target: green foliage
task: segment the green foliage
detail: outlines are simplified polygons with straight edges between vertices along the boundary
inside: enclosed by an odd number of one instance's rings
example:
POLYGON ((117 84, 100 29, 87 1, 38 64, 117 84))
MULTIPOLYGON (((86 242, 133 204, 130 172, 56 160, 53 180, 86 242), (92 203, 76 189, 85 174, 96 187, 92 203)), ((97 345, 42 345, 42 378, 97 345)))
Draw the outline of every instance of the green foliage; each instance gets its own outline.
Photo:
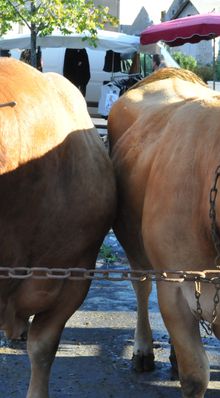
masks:
POLYGON ((207 81, 213 80, 213 67, 209 65, 201 66, 203 65, 199 65, 195 68, 194 72, 206 83, 207 83, 207 81))
POLYGON ((140 53, 140 59, 141 69, 141 73, 143 77, 147 76, 152 73, 152 59, 150 55, 145 53, 140 53))
POLYGON ((112 252, 112 248, 109 246, 103 243, 100 250, 100 257, 105 259, 105 261, 111 263, 118 260, 117 256, 112 252))
POLYGON ((197 66, 197 62, 195 58, 191 56, 188 56, 180 52, 176 52, 172 54, 172 55, 175 60, 180 66, 181 68, 186 69, 193 71, 195 71, 195 70, 197 66))
MULTIPOLYGON (((185 55, 180 52, 174 52, 176 53, 172 54, 173 57, 180 66, 182 68, 190 70, 197 74, 206 84, 208 80, 213 80, 213 67, 210 65, 198 65, 196 59, 191 56, 189 56, 185 55)), ((220 66, 219 68, 219 76, 220 74, 220 66)), ((216 75, 217 77, 217 72, 216 75)))
POLYGON ((216 80, 219 81, 220 81, 220 58, 218 57, 216 64, 216 80))
POLYGON ((19 22, 20 24, 28 26, 29 30, 34 25, 35 32, 43 36, 53 33, 54 28, 58 28, 65 34, 71 33, 75 28, 75 31, 80 33, 86 30, 95 35, 97 28, 103 29, 106 23, 117 24, 117 19, 109 14, 109 8, 100 5, 95 6, 93 0, 31 0, 27 2, 26 0, 0 0, 0 35, 5 34, 10 28, 11 30, 13 22, 19 22))
POLYGON ((36 46, 35 42, 37 35, 44 36, 50 34, 57 28, 64 34, 69 34, 73 31, 80 33, 87 31, 89 34, 89 40, 95 47, 96 43, 96 38, 97 28, 103 29, 108 22, 113 25, 117 25, 118 22, 116 18, 109 14, 109 8, 100 5, 96 6, 92 0, 14 0, 0 0, 0 36, 12 29, 13 23, 19 23, 28 27, 31 33, 31 52, 36 54, 36 46))

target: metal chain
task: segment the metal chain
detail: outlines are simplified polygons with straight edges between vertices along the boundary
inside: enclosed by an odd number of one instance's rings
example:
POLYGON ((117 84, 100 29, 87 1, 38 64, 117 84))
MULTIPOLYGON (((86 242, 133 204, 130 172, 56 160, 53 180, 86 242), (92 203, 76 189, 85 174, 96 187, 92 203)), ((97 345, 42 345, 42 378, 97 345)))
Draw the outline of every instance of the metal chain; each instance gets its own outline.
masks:
POLYGON ((205 321, 203 317, 202 308, 200 303, 201 291, 201 281, 195 281, 195 295, 197 306, 197 315, 198 313, 200 323, 203 328, 208 335, 211 336, 213 331, 213 326, 217 316, 217 307, 220 301, 220 283, 215 281, 211 282, 214 284, 215 288, 215 293, 213 299, 214 305, 212 314, 212 318, 211 322, 205 321))
POLYGON ((201 291, 201 282, 199 281, 195 281, 195 295, 197 306, 197 313, 199 317, 199 321, 202 327, 209 336, 213 335, 212 334, 212 326, 213 322, 210 323, 204 320, 202 313, 202 308, 200 303, 201 291))
MULTIPOLYGON (((215 171, 215 177, 213 186, 210 191, 210 195, 209 199, 210 205, 209 215, 211 222, 211 234, 217 255, 215 259, 215 264, 218 269, 220 269, 220 240, 219 233, 216 220, 216 199, 218 191, 217 186, 218 179, 220 175, 220 165, 218 165, 215 171)), ((195 296, 197 304, 197 313, 199 317, 200 323, 203 328, 208 335, 212 335, 213 329, 213 325, 216 319, 217 315, 217 306, 220 300, 219 297, 220 285, 217 280, 213 281, 215 288, 215 294, 213 298, 214 305, 212 314, 212 318, 211 322, 205 321, 202 314, 202 309, 200 303, 201 290, 201 286, 200 282, 195 281, 195 296)))
POLYGON ((219 295, 220 291, 220 270, 188 271, 166 271, 162 272, 150 270, 131 270, 127 268, 119 270, 117 269, 97 269, 75 268, 59 268, 37 267, 27 268, 29 267, 19 267, 15 268, 9 267, 0 267, 0 280, 12 278, 21 280, 30 278, 37 279, 53 279, 62 280, 66 279, 71 280, 84 280, 127 281, 137 281, 142 282, 146 280, 181 283, 186 282, 195 282, 195 296, 197 304, 197 312, 201 325, 209 336, 212 334, 213 324, 215 321, 217 314, 217 306, 220 301, 219 295), (210 324, 204 320, 200 303, 201 289, 201 283, 215 284, 214 306, 212 316, 212 321, 210 324))
POLYGON ((166 271, 142 270, 130 270, 129 268, 117 269, 112 268, 104 269, 69 268, 30 267, 18 267, 14 268, 10 267, 0 267, 0 279, 7 279, 11 278, 20 279, 26 279, 30 278, 37 279, 59 279, 82 280, 88 279, 91 280, 127 281, 138 281, 142 282, 148 279, 154 281, 160 281, 180 283, 185 281, 192 282, 199 281, 205 283, 212 283, 220 285, 220 270, 189 271, 175 271, 170 270, 166 271))
POLYGON ((216 208, 215 210, 216 204, 216 197, 218 192, 217 185, 218 179, 220 175, 220 165, 218 165, 215 171, 215 177, 213 186, 210 191, 210 196, 209 200, 210 204, 209 216, 211 220, 211 232, 212 238, 216 251, 217 255, 215 259, 215 263, 217 268, 220 268, 220 238, 218 229, 216 221, 216 208))
POLYGON ((215 321, 217 316, 217 307, 220 301, 219 292, 220 294, 220 284, 218 283, 213 284, 215 285, 215 294, 213 299, 214 303, 214 306, 212 315, 213 321, 212 319, 212 323, 213 325, 215 321))

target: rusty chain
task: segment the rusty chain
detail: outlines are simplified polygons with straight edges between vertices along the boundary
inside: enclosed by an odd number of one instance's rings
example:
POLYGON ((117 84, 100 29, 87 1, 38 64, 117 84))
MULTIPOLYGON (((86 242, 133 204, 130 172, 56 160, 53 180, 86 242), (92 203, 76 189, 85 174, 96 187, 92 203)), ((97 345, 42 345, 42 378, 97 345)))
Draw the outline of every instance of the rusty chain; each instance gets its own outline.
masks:
MULTIPOLYGON (((210 206, 209 213, 209 217, 211 221, 211 235, 212 239, 216 252, 215 264, 218 270, 220 267, 220 239, 219 232, 216 220, 216 199, 218 191, 217 186, 218 179, 220 175, 220 165, 218 165, 215 171, 214 184, 210 191, 209 200, 210 206)), ((213 326, 217 316, 217 307, 220 301, 220 284, 218 280, 213 281, 215 288, 215 293, 213 299, 213 303, 214 303, 213 307, 212 316, 211 322, 206 321, 203 316, 202 308, 200 303, 201 291, 201 281, 196 279, 195 284, 195 296, 197 308, 197 314, 199 318, 200 323, 203 328, 208 335, 212 335, 213 330, 213 326)))
POLYGON ((14 268, 10 267, 0 267, 0 279, 6 279, 13 278, 22 280, 31 278, 40 280, 51 279, 62 280, 66 279, 73 280, 84 280, 127 281, 137 281, 142 282, 148 280, 180 283, 187 282, 194 282, 195 286, 195 295, 197 306, 197 313, 199 317, 200 324, 208 335, 212 334, 213 327, 217 314, 217 306, 220 301, 219 295, 220 293, 220 270, 188 271, 169 271, 137 270, 131 270, 126 268, 120 270, 116 269, 97 269, 75 268, 65 268, 31 267, 18 267, 14 268), (200 302, 201 290, 201 282, 204 283, 214 284, 215 288, 214 302, 214 306, 212 314, 212 321, 208 322, 204 320, 200 302))
POLYGON ((82 280, 88 279, 89 280, 98 280, 121 281, 138 281, 142 282, 146 280, 172 282, 181 283, 185 281, 192 282, 199 281, 205 283, 209 283, 220 284, 220 270, 189 271, 176 271, 171 270, 165 271, 143 270, 130 270, 129 268, 117 269, 112 268, 102 269, 71 268, 59 268, 37 267, 18 267, 14 268, 10 267, 0 267, 0 279, 7 279, 11 278, 20 279, 27 279, 31 278, 36 279, 59 279, 82 280))
POLYGON ((211 234, 212 238, 216 251, 217 255, 215 259, 215 263, 218 269, 219 267, 220 269, 220 240, 219 233, 216 221, 216 208, 215 210, 216 204, 216 197, 218 192, 217 185, 218 179, 220 175, 220 165, 218 165, 215 171, 215 175, 214 182, 213 186, 210 191, 210 196, 209 200, 210 204, 209 216, 211 221, 211 234))
POLYGON ((213 326, 217 316, 217 305, 219 304, 220 298, 219 300, 220 283, 219 283, 215 281, 214 283, 215 289, 215 293, 213 299, 214 305, 212 313, 212 318, 211 322, 206 321, 203 316, 203 313, 202 308, 200 303, 201 291, 201 282, 199 281, 195 281, 195 295, 197 307, 197 314, 199 318, 200 323, 202 327, 209 336, 211 336, 213 331, 213 326))

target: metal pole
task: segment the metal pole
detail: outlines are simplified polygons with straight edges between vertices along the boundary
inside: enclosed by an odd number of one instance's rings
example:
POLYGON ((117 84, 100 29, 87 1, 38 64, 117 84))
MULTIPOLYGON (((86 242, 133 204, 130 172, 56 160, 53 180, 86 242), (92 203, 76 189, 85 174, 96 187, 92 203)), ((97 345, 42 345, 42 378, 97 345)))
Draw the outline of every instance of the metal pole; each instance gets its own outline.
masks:
POLYGON ((111 81, 115 80, 114 79, 114 68, 115 54, 113 50, 112 52, 112 70, 111 81))
POLYGON ((215 90, 216 72, 216 68, 215 53, 215 38, 213 38, 213 90, 215 90))

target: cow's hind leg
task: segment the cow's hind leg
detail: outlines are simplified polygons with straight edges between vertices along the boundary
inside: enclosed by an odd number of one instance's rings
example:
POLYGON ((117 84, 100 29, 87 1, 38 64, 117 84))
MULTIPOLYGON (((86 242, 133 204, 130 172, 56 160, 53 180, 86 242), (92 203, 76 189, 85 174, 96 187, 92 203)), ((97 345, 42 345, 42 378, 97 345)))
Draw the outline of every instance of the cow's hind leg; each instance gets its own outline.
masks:
POLYGON ((86 281, 67 281, 64 286, 62 293, 59 296, 59 301, 51 310, 37 314, 34 319, 29 329, 27 347, 31 365, 31 377, 28 391, 27 398, 48 398, 49 394, 48 390, 50 371, 59 343, 61 334, 66 322, 69 318, 79 307, 82 303, 87 293, 90 282, 86 281))
POLYGON ((209 366, 207 357, 204 349, 202 343, 199 328, 199 322, 193 315, 183 294, 181 288, 171 283, 160 281, 158 284, 158 296, 161 312, 166 326, 171 336, 171 340, 174 345, 178 366, 179 376, 182 389, 182 394, 183 398, 203 398, 207 388, 209 380, 209 366))
POLYGON ((135 291, 137 299, 137 322, 134 339, 134 349, 132 361, 133 369, 139 372, 146 371, 150 371, 154 370, 154 360, 153 347, 152 334, 148 314, 148 305, 149 297, 151 290, 151 280, 146 280, 142 282, 133 281, 133 287, 135 291))

